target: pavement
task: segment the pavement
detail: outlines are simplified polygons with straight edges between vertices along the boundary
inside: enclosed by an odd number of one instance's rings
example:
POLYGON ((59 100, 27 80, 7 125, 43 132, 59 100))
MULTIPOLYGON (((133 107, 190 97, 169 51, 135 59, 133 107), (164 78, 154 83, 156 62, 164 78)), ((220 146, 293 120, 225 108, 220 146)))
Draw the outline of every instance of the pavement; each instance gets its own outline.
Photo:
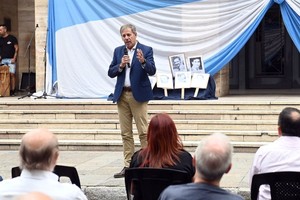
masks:
MULTIPOLYGON (((60 151, 60 154, 58 164, 65 165, 75 166, 79 174, 82 187, 89 200, 109 199, 118 200, 126 200, 126 194, 124 182, 124 178, 119 178, 117 179, 113 178, 113 174, 120 171, 123 167, 122 151, 60 151)), ((221 181, 221 187, 230 190, 243 196, 247 199, 249 199, 249 170, 253 161, 254 153, 233 153, 233 165, 231 171, 227 174, 225 174, 221 181)), ((5 179, 11 178, 11 168, 19 165, 19 159, 17 151, 0 150, 0 157, 1 161, 0 170, 0 175, 5 179)), ((69 180, 61 180, 65 182, 69 180)), ((193 152, 191 152, 192 156, 193 152)))

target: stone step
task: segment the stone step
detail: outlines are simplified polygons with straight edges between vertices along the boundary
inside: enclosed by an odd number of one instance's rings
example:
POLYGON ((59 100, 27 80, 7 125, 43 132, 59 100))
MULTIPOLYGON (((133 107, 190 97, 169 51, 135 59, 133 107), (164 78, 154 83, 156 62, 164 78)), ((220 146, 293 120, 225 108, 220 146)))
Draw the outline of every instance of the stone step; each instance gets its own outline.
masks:
MULTIPOLYGON (((207 120, 277 120, 280 110, 269 110, 265 111, 249 110, 149 110, 149 118, 158 113, 167 113, 174 119, 182 119, 180 120, 187 119, 192 120, 196 119, 207 120)), ((1 110, 0 115, 0 119, 17 119, 21 118, 26 119, 90 119, 118 119, 118 114, 117 110, 1 110)))
MULTIPOLYGON (((43 127, 51 129, 109 129, 120 129, 119 120, 117 119, 62 119, 58 120, 54 119, 0 119, 0 127, 7 129, 20 128, 34 128, 43 127)), ((236 130, 261 131, 266 132, 271 131, 275 131, 277 122, 276 120, 174 120, 175 123, 178 130, 184 129, 189 130, 216 130, 214 131, 223 130, 236 130)))
MULTIPOLYGON (((113 130, 105 129, 100 130, 84 129, 51 129, 57 136, 61 140, 71 140, 69 139, 76 140, 121 140, 120 131, 115 129, 113 130)), ((258 141, 265 142, 269 142, 275 140, 278 136, 276 131, 265 132, 257 131, 242 131, 222 130, 217 131, 223 133, 229 136, 232 141, 241 142, 247 142, 245 141, 254 142, 258 141)), ((200 141, 203 137, 215 132, 215 130, 179 130, 178 132, 183 142, 184 141, 200 141)), ((27 132, 32 129, 0 129, 0 139, 19 139, 27 132)), ((134 137, 138 142, 138 136, 136 130, 134 130, 134 137)))
MULTIPOLYGON (((59 146, 60 150, 64 150, 73 151, 73 150, 80 151, 123 151, 123 145, 121 140, 59 140, 59 146)), ((268 144, 268 142, 232 142, 233 147, 235 152, 243 152, 252 153, 256 151, 259 147, 263 145, 268 144)), ((18 150, 20 143, 20 139, 0 139, 0 150, 18 150)), ((183 144, 186 150, 193 152, 197 146, 199 142, 185 141, 184 140, 183 144)), ((135 147, 136 149, 140 148, 140 143, 135 140, 135 147)))
MULTIPOLYGON (((300 101, 278 101, 270 102, 269 100, 265 100, 249 101, 245 100, 241 101, 237 99, 235 100, 226 101, 210 100, 195 100, 183 101, 173 100, 175 101, 167 100, 155 100, 149 102, 149 110, 159 110, 163 108, 165 110, 263 110, 281 110, 285 107, 291 106, 294 107, 300 107, 300 101)), ((49 99, 43 100, 39 99, 35 100, 28 100, 22 99, 18 101, 7 101, 9 102, 1 101, 0 104, 0 110, 61 110, 62 108, 65 110, 116 110, 116 104, 111 101, 107 101, 102 99, 79 99, 81 100, 75 99, 49 99)))
MULTIPOLYGON (((18 101, 1 101, 0 104, 0 145, 2 149, 18 148, 22 135, 32 129, 44 127, 53 131, 58 137, 63 149, 68 150, 122 150, 122 143, 121 139, 117 108, 116 104, 109 101, 98 99, 93 100, 65 99, 27 100, 23 99, 18 101)), ((235 100, 225 101, 216 101, 212 100, 206 101, 191 100, 187 101, 150 101, 148 106, 149 114, 149 121, 154 114, 163 112, 167 113, 173 118, 183 143, 189 148, 195 148, 197 143, 205 136, 214 132, 221 132, 227 134, 235 144, 235 149, 242 151, 254 151, 262 144, 273 141, 277 138, 277 120, 279 112, 286 106, 300 107, 300 102, 287 101, 265 101, 260 99, 256 101, 244 101, 235 100)), ((134 124, 135 141, 139 141, 134 124)))

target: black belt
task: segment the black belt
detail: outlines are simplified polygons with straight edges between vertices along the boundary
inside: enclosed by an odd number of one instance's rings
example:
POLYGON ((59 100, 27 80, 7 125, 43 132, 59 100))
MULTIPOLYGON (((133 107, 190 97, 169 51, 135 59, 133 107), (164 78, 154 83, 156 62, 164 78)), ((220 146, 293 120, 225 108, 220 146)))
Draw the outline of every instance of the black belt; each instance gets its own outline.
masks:
POLYGON ((123 91, 127 92, 131 92, 132 91, 131 87, 123 87, 123 91))

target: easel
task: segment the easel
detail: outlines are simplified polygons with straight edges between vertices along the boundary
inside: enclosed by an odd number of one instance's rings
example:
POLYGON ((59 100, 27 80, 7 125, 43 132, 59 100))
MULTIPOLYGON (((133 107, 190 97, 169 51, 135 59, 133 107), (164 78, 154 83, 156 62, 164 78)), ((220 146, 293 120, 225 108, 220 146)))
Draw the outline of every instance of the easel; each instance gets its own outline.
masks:
POLYGON ((167 98, 168 94, 167 88, 163 88, 164 92, 164 96, 166 96, 167 98))
POLYGON ((197 88, 195 88, 194 97, 197 97, 199 92, 199 87, 197 88))
POLYGON ((181 99, 184 99, 185 93, 185 88, 181 88, 181 99))

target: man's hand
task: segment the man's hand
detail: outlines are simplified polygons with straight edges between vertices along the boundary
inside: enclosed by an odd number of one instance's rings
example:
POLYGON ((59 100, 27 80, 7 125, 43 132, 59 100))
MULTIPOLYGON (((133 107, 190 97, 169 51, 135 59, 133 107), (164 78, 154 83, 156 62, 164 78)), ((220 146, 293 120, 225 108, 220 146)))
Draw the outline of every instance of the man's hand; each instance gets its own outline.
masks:
POLYGON ((145 63, 145 59, 143 55, 143 53, 141 49, 137 49, 137 59, 138 59, 140 63, 145 63))
POLYGON ((122 69, 126 67, 126 64, 130 63, 130 57, 127 55, 123 55, 122 59, 121 60, 120 68, 122 69))

